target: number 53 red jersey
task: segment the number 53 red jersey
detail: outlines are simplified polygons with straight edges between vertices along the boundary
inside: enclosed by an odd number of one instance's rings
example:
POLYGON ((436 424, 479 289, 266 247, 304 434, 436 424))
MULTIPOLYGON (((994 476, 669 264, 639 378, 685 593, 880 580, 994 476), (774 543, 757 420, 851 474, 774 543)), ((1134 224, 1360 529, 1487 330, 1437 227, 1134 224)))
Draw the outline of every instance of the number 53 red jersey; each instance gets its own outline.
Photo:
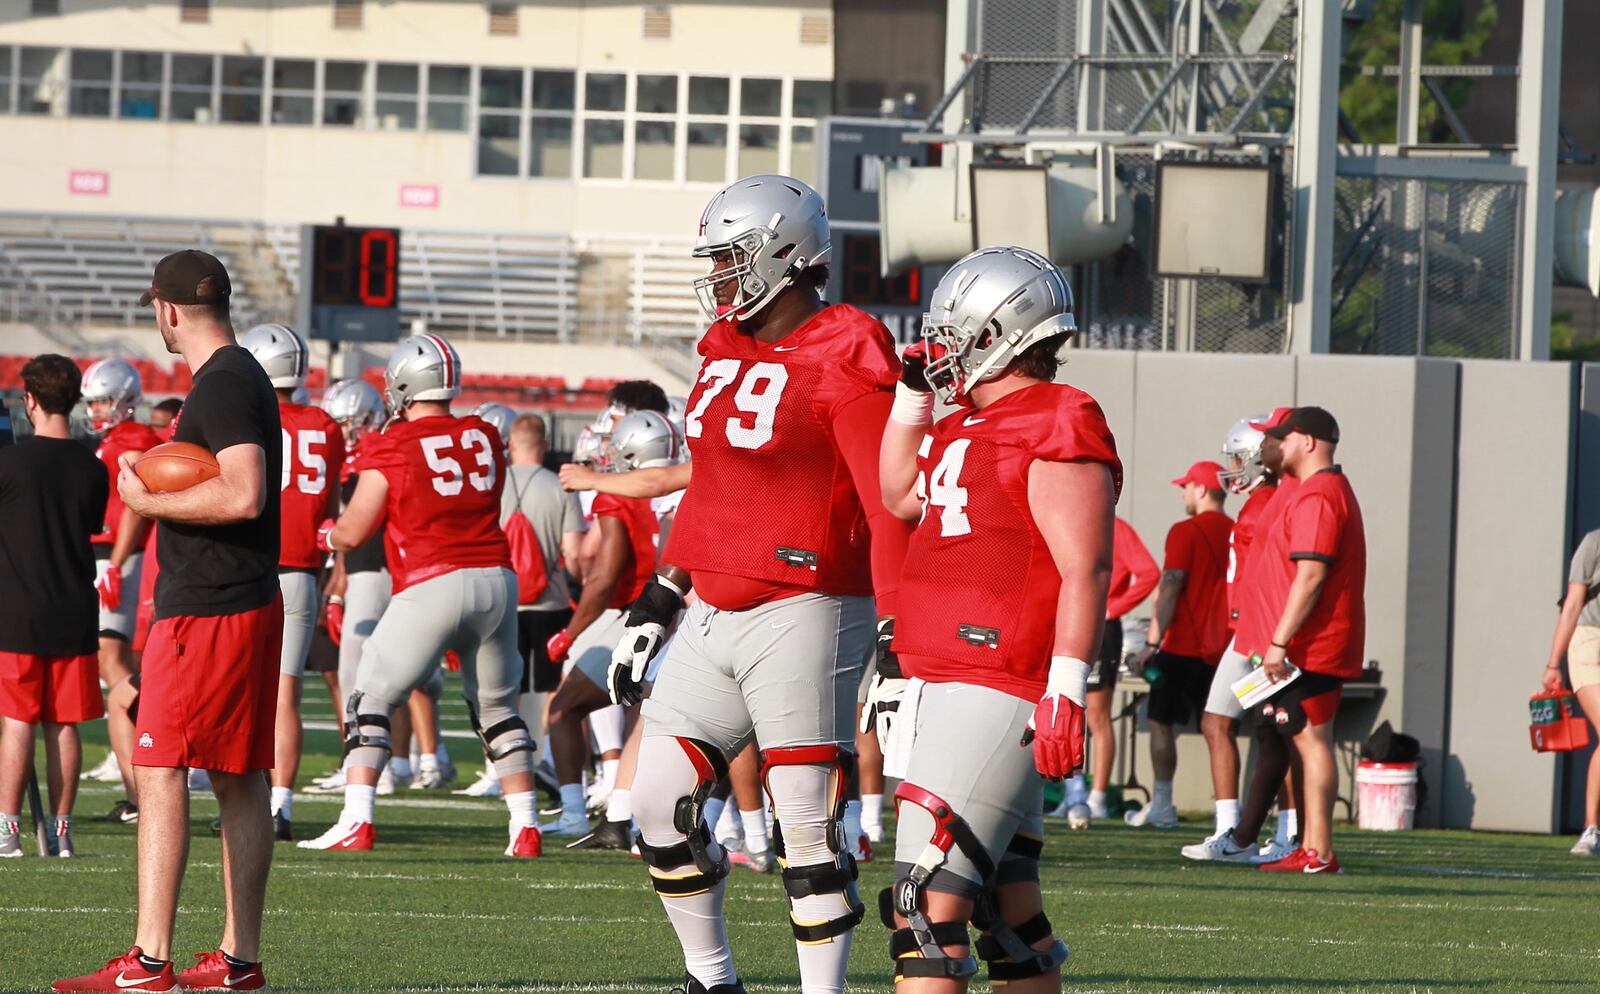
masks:
POLYGON ((395 594, 427 579, 465 568, 510 567, 509 549, 499 522, 506 466, 496 430, 479 417, 440 416, 395 423, 379 434, 370 434, 362 440, 355 469, 381 471, 388 482, 384 539, 395 594))
POLYGON ((323 563, 326 554, 317 548, 316 534, 319 525, 328 515, 330 489, 335 487, 344 459, 343 435, 337 423, 322 409, 279 401, 283 448, 280 504, 281 516, 280 566, 313 570, 323 563))
POLYGON ((1034 461, 1088 461, 1106 464, 1120 493, 1121 468, 1112 434, 1097 403, 1087 394, 1067 385, 1039 384, 1014 392, 979 411, 963 409, 943 418, 924 439, 918 457, 918 492, 924 515, 912 536, 902 573, 894 646, 906 675, 942 682, 959 682, 989 687, 1030 701, 1043 696, 1053 645, 1060 575, 1030 511, 1027 476, 1034 461))

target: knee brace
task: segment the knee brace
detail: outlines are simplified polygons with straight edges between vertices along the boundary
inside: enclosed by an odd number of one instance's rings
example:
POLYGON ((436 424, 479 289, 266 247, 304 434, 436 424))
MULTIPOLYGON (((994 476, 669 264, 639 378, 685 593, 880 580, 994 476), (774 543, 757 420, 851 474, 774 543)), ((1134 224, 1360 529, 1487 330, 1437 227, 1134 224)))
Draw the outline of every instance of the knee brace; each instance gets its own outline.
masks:
POLYGON ((537 747, 524 720, 513 711, 509 716, 484 729, 478 711, 470 699, 467 703, 472 724, 490 761, 496 764, 496 771, 500 776, 522 772, 531 772, 533 755, 537 747))
POLYGON ((673 828, 685 837, 682 842, 666 846, 655 846, 647 843, 640 834, 635 839, 643 861, 649 866, 654 889, 664 897, 686 897, 706 892, 729 873, 729 863, 725 851, 713 858, 710 850, 712 835, 703 818, 704 805, 716 786, 727 774, 729 764, 720 750, 706 742, 684 737, 674 737, 694 768, 696 781, 689 794, 679 798, 674 807, 673 828), (687 873, 676 872, 691 863, 695 869, 687 873))
POLYGON ((1049 949, 1042 951, 1031 948, 1033 944, 1052 935, 1054 929, 1043 911, 1014 927, 998 922, 977 941, 977 953, 986 963, 990 981, 996 984, 1043 975, 1060 967, 1071 954, 1064 941, 1057 939, 1049 949))
POLYGON ((389 717, 393 709, 384 702, 358 690, 352 692, 347 701, 345 712, 345 732, 344 753, 354 765, 382 770, 392 752, 389 717))
POLYGON ((922 915, 922 929, 912 926, 898 928, 895 921, 896 907, 893 888, 885 888, 879 895, 879 910, 882 923, 892 931, 889 946, 894 965, 894 982, 913 977, 935 977, 960 980, 977 973, 977 959, 970 955, 959 958, 949 956, 941 947, 948 945, 970 945, 967 923, 958 921, 930 923, 922 915))
POLYGON ((769 798, 774 798, 768 775, 775 766, 828 766, 830 781, 826 801, 827 821, 823 828, 823 840, 832 856, 830 862, 799 865, 789 862, 779 820, 775 818, 772 832, 773 850, 780 860, 785 889, 791 903, 791 926, 797 941, 804 943, 826 942, 853 929, 864 918, 865 910, 856 894, 857 867, 842 834, 842 818, 846 794, 855 759, 853 752, 835 745, 817 745, 764 750, 759 757, 761 777, 769 798), (839 894, 846 911, 838 917, 817 922, 805 922, 794 916, 793 902, 809 896, 839 894))

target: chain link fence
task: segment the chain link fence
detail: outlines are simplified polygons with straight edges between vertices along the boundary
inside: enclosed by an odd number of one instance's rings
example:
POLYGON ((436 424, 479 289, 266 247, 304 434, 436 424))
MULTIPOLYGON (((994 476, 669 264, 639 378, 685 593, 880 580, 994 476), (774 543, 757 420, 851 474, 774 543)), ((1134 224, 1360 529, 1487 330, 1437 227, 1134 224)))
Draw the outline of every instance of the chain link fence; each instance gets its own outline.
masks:
MULTIPOLYGON (((978 50, 986 55, 1004 56, 1035 55, 1067 57, 1078 53, 1078 0, 980 0, 978 50)), ((969 92, 981 95, 976 115, 986 127, 1007 128, 1021 124, 1038 98, 1051 83, 1063 63, 1060 58, 1031 61, 986 63, 981 70, 987 77, 969 92)), ((1077 75, 1070 72, 1032 124, 1038 129, 1075 127, 1077 119, 1077 75)), ((968 118, 976 116, 969 101, 968 118)))

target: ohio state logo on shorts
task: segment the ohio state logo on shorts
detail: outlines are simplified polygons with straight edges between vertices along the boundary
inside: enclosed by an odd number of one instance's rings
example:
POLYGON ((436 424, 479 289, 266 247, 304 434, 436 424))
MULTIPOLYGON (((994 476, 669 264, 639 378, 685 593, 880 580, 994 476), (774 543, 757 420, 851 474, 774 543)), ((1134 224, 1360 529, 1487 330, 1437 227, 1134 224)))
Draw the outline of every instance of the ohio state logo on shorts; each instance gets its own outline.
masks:
POLYGON ((153 738, 149 732, 146 732, 141 734, 138 744, 142 748, 153 748, 153 738))

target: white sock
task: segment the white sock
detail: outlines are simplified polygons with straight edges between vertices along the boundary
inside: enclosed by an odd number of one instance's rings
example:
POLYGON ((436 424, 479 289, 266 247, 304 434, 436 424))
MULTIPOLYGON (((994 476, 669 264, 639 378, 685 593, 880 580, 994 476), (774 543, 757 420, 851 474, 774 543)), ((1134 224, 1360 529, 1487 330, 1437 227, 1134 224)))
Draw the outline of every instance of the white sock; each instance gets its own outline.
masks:
POLYGON ((1065 799, 1069 805, 1083 804, 1088 792, 1086 779, 1081 773, 1068 779, 1065 786, 1065 799))
POLYGON ((522 827, 536 824, 536 794, 533 790, 514 793, 505 793, 503 797, 509 813, 512 825, 522 827))
POLYGON ((571 813, 580 813, 584 811, 586 803, 584 789, 581 783, 562 784, 560 788, 560 795, 564 816, 571 813))
POLYGON ((602 759, 600 783, 602 790, 614 790, 617 774, 620 766, 620 759, 602 759))
POLYGON ((884 803, 884 795, 880 793, 870 794, 863 793, 861 800, 861 820, 864 828, 871 829, 882 829, 882 815, 884 803))
POLYGON ((391 773, 398 778, 408 778, 412 776, 412 764, 410 758, 393 757, 389 764, 391 773))
POLYGON ((1274 840, 1285 845, 1298 835, 1298 825, 1297 810, 1292 808, 1280 808, 1277 817, 1274 840))
POLYGON ((280 814, 287 820, 292 820, 292 788, 273 786, 271 790, 271 812, 275 815, 280 814))
POLYGON ((719 817, 712 827, 714 836, 718 839, 738 840, 741 836, 740 821, 740 813, 735 805, 725 804, 719 817))
POLYGON ((715 830, 727 805, 726 799, 713 797, 706 800, 703 810, 703 819, 709 829, 715 834, 715 830))
POLYGON ((341 820, 349 822, 373 822, 376 792, 376 787, 351 783, 346 786, 344 794, 344 805, 341 820))
POLYGON ((1240 811, 1240 801, 1236 799, 1220 799, 1215 802, 1215 830, 1217 834, 1230 831, 1238 826, 1240 811))
POLYGON ((1092 810, 1105 811, 1107 800, 1107 793, 1103 790, 1090 790, 1088 794, 1088 803, 1092 810))
POLYGON ((413 767, 417 767, 420 763, 422 754, 420 748, 414 743, 409 753, 409 762, 413 767))
POLYGON ((607 821, 632 821, 631 790, 619 787, 614 789, 608 801, 606 816, 607 821))
POLYGON ((764 810, 758 808, 753 811, 739 811, 739 818, 744 830, 746 852, 753 854, 766 853, 770 848, 770 844, 764 810))
POLYGON ((846 800, 842 821, 846 844, 854 846, 859 838, 864 834, 862 828, 862 805, 859 799, 846 800))
POLYGON ((1173 786, 1172 781, 1155 780, 1151 805, 1160 806, 1172 806, 1173 786))
POLYGON ((437 773, 439 769, 439 764, 435 755, 431 754, 419 754, 416 759, 415 763, 419 773, 426 773, 430 772, 437 773))

